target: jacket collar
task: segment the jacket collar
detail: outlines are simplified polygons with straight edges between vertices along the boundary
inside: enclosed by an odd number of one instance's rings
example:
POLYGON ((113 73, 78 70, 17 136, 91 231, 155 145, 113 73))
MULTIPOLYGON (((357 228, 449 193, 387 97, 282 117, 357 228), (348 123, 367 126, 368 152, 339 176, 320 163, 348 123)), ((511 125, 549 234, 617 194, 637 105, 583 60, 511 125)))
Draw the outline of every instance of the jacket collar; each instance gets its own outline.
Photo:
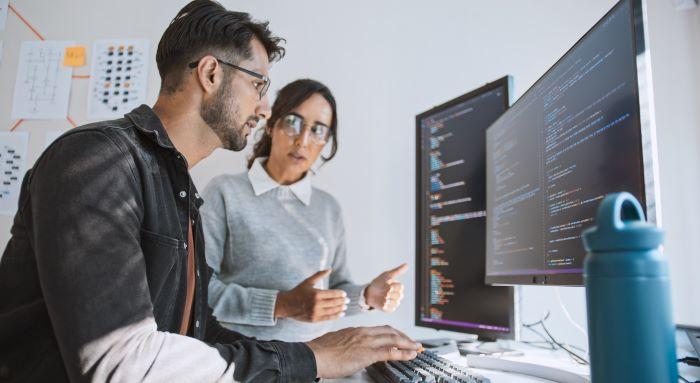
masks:
POLYGON ((141 105, 125 115, 132 121, 137 130, 141 131, 151 140, 164 149, 169 150, 178 155, 182 161, 182 165, 187 173, 187 177, 190 177, 190 196, 197 196, 193 200, 197 208, 201 207, 204 201, 199 195, 195 186, 187 169, 187 162, 183 155, 175 148, 166 131, 160 119, 150 107, 146 105, 141 105))
POLYGON ((167 133, 160 119, 150 107, 146 105, 141 105, 125 115, 133 122, 137 129, 143 132, 158 145, 167 149, 176 150, 167 133))

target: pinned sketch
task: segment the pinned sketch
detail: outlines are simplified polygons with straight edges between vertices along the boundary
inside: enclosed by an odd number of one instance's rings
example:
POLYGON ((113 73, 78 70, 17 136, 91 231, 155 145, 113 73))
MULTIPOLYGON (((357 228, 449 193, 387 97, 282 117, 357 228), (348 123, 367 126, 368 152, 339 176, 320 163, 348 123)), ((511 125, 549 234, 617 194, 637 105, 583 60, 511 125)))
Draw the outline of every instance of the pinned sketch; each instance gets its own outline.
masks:
POLYGON ((3 31, 5 28, 7 16, 8 12, 9 0, 0 0, 0 31, 3 31))
POLYGON ((12 215, 16 212, 17 208, 21 184, 26 171, 26 160, 29 138, 29 133, 25 132, 0 132, 0 214, 12 215))
POLYGON ((67 131, 58 130, 60 131, 47 131, 46 133, 44 149, 48 148, 56 139, 66 132, 67 131))
POLYGON ((125 114, 141 104, 145 103, 146 96, 149 54, 149 40, 137 39, 139 40, 102 40, 95 42, 93 49, 88 102, 88 118, 114 118, 121 117, 125 114))
POLYGON ((20 58, 14 92, 12 119, 61 119, 67 117, 71 82, 72 68, 62 66, 63 58, 66 47, 74 45, 74 42, 62 41, 28 41, 22 43, 20 51, 20 58))

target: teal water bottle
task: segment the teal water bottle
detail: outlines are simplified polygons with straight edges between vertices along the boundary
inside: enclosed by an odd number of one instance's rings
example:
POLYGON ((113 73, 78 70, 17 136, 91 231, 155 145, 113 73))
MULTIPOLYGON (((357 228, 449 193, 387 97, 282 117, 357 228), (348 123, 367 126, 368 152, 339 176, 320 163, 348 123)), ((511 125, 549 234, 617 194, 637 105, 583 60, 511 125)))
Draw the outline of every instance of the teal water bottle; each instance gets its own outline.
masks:
POLYGON ((588 253, 584 263, 584 279, 586 294, 592 383, 642 383, 678 383, 678 373, 667 261, 659 249, 664 239, 664 231, 646 221, 640 204, 631 194, 623 192, 606 196, 599 207, 595 226, 584 231, 582 235, 585 248, 588 253))

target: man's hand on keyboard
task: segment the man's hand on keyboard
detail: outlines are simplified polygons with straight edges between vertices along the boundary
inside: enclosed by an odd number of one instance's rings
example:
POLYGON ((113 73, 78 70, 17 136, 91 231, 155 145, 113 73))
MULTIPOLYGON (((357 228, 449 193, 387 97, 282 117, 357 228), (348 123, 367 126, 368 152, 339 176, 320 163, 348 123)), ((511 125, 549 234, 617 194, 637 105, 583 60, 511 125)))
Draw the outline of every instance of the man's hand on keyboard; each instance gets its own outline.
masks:
POLYGON ((389 326, 374 327, 348 328, 339 331, 328 333, 307 343, 314 353, 317 365, 317 375, 321 378, 336 378, 350 375, 375 362, 390 360, 410 360, 415 358, 420 347, 420 343, 414 341, 401 332, 389 326))

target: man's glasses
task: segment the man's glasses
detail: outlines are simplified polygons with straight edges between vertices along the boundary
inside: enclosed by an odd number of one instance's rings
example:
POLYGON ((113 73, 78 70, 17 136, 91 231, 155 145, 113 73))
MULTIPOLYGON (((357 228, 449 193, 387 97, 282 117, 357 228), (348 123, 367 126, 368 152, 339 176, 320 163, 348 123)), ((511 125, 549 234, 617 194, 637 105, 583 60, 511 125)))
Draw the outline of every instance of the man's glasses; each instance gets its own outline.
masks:
MULTIPOLYGON (((282 127, 284 131, 289 137, 294 138, 302 134, 305 126, 303 118, 295 114, 287 114, 282 120, 282 127)), ((308 127, 309 133, 309 138, 312 143, 318 145, 324 145, 327 141, 330 130, 328 126, 320 123, 316 123, 308 127)))
MULTIPOLYGON (((255 87, 259 94, 260 100, 264 97, 268 90, 270 85, 270 81, 269 77, 225 61, 215 57, 216 60, 220 63, 241 71, 249 75, 262 80, 262 82, 256 82, 255 87)), ((199 65, 199 60, 195 62, 193 62, 188 65, 190 69, 194 69, 199 65)))

